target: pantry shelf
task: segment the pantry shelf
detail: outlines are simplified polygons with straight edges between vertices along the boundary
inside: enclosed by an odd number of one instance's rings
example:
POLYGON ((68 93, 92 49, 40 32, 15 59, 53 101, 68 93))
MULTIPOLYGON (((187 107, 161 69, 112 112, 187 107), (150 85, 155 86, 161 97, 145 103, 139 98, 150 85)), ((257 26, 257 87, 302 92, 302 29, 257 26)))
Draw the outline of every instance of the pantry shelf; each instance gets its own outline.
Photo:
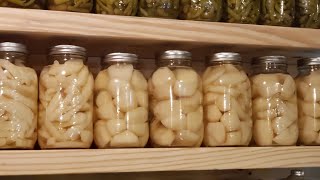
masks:
POLYGON ((123 149, 111 149, 101 150, 97 149, 83 150, 28 150, 0 151, 0 175, 27 175, 50 174, 67 174, 125 172, 169 171, 202 170, 244 169, 275 168, 314 167, 320 167, 320 147, 229 147, 221 147, 217 148, 175 148, 171 149, 167 148, 123 149))
POLYGON ((33 53, 43 54, 48 47, 54 44, 61 43, 72 43, 85 46, 89 51, 89 55, 102 55, 104 51, 124 50, 137 52, 146 58, 153 57, 154 51, 171 48, 176 48, 190 50, 198 57, 203 56, 210 52, 215 51, 232 50, 246 54, 257 55, 276 52, 283 53, 289 52, 293 56, 302 56, 308 53, 312 54, 319 53, 320 41, 316 38, 320 36, 320 31, 313 29, 292 28, 267 26, 205 22, 174 20, 134 17, 130 17, 77 13, 36 10, 31 10, 7 8, 0 8, 0 40, 10 40, 21 41, 29 46, 33 53))

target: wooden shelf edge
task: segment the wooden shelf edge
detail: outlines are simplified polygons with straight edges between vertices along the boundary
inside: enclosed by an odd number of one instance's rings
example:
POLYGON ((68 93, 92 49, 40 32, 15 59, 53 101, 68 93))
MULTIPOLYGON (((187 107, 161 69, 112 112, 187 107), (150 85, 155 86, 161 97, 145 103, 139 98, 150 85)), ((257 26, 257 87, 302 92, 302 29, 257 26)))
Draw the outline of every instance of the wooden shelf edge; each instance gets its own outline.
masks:
POLYGON ((32 10, 8 8, 0 8, 0 32, 4 33, 21 33, 26 34, 31 33, 52 35, 55 36, 73 36, 94 37, 106 39, 123 39, 130 40, 170 42, 201 43, 213 44, 267 46, 315 49, 320 47, 320 42, 316 37, 320 36, 320 31, 313 29, 291 28, 255 25, 235 24, 207 22, 172 20, 152 18, 131 17, 104 15, 63 12, 39 10, 32 10))
POLYGON ((320 147, 222 147, 217 148, 155 148, 133 149, 108 149, 102 150, 96 149, 82 150, 10 150, 0 151, 0 175, 29 175, 52 174, 70 174, 93 173, 128 172, 168 171, 203 170, 247 169, 272 168, 314 167, 320 167, 320 147))

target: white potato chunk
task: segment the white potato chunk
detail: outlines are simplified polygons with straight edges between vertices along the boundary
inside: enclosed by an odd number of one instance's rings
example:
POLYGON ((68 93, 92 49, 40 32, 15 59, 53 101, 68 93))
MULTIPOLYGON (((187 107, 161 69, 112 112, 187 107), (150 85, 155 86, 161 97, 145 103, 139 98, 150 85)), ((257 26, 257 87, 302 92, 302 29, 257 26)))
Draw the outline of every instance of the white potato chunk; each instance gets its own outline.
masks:
POLYGON ((243 82, 247 79, 247 76, 244 75, 238 71, 239 72, 227 73, 226 73, 219 77, 218 82, 220 85, 227 86, 234 86, 243 82))
POLYGON ((216 67, 208 67, 203 75, 203 83, 205 86, 214 82, 221 76, 225 73, 225 67, 223 66, 220 66, 216 67))
POLYGON ((110 144, 111 147, 139 147, 139 140, 137 136, 133 133, 127 130, 121 133, 114 136, 111 141, 110 144))
MULTIPOLYGON (((139 139, 140 147, 145 147, 148 142, 149 138, 149 133, 145 133, 143 136, 139 137, 139 139)), ((149 132, 149 128, 148 127, 147 132, 149 132)))
POLYGON ((229 146, 234 146, 241 145, 241 131, 234 131, 232 132, 228 132, 226 135, 226 141, 224 145, 229 146))
POLYGON ((240 93, 239 90, 238 90, 234 88, 228 88, 224 86, 210 85, 204 87, 204 93, 209 93, 209 92, 221 95, 236 97, 238 97, 240 93))
POLYGON ((216 103, 217 106, 221 112, 226 112, 231 110, 231 105, 232 107, 231 100, 232 102, 231 98, 233 98, 227 95, 221 95, 217 98, 216 103))
POLYGON ((195 145, 198 141, 200 137, 199 135, 195 133, 188 130, 180 130, 182 131, 177 131, 176 134, 175 139, 172 145, 176 147, 191 147, 195 145))
POLYGON ((297 124, 292 124, 292 125, 275 137, 274 137, 273 141, 279 145, 295 145, 297 141, 298 137, 298 128, 297 124))
POLYGON ((204 95, 204 105, 210 105, 214 103, 215 103, 215 102, 219 96, 219 95, 215 93, 209 93, 211 92, 207 93, 204 95))
POLYGON ((241 124, 241 145, 249 145, 250 142, 252 137, 252 124, 250 122, 246 121, 242 121, 241 124))
POLYGON ((196 110, 202 103, 202 93, 200 91, 196 91, 194 95, 190 97, 184 97, 179 99, 180 101, 181 106, 183 114, 184 113, 188 113, 196 110))
POLYGON ((134 90, 140 90, 144 91, 147 90, 148 86, 147 80, 146 80, 144 76, 141 72, 137 70, 133 70, 132 78, 131 79, 131 83, 133 87, 134 90))
POLYGON ((154 114, 157 119, 164 119, 170 116, 180 116, 181 112, 180 103, 178 100, 165 100, 157 103, 154 108, 153 111, 154 114))
POLYGON ((128 124, 128 130, 129 130, 134 133, 138 136, 141 137, 145 135, 147 132, 148 134, 148 124, 146 123, 142 123, 144 124, 128 124))
POLYGON ((291 99, 290 98, 295 95, 296 90, 296 86, 294 81, 293 79, 290 75, 286 75, 281 91, 280 96, 285 100, 291 99))
MULTIPOLYGON (((209 140, 209 142, 211 141, 210 139, 212 138, 215 140, 212 142, 216 142, 216 145, 223 145, 226 140, 226 130, 224 124, 220 122, 215 122, 217 123, 208 123, 206 127, 205 135, 209 140)), ((210 144, 212 143, 208 143, 210 144)), ((209 145, 211 146, 213 145, 209 145)))
POLYGON ((96 122, 94 126, 94 141, 98 148, 106 148, 111 140, 111 136, 110 135, 108 132, 107 127, 107 123, 104 121, 102 120, 100 120, 96 122))
POLYGON ((210 105, 206 107, 205 108, 205 117, 207 121, 212 122, 218 122, 220 119, 222 115, 222 114, 217 106, 213 104, 214 105, 210 105))
POLYGON ((82 132, 81 130, 80 137, 81 141, 83 142, 91 145, 93 138, 93 132, 90 130, 91 131, 87 130, 83 130, 82 132))
POLYGON ((125 116, 125 121, 129 124, 142 124, 146 122, 147 122, 148 118, 148 113, 147 109, 142 107, 139 107, 137 108, 127 112, 125 116))
POLYGON ((255 98, 252 102, 253 113, 254 112, 260 112, 273 109, 276 108, 279 103, 277 103, 281 100, 274 98, 255 98))
POLYGON ((220 120, 224 125, 228 133, 229 132, 236 131, 240 129, 240 120, 236 112, 232 111, 230 111, 225 113, 224 113, 220 120))
POLYGON ((173 142, 175 139, 175 135, 172 130, 168 129, 163 126, 159 126, 159 127, 152 130, 151 131, 152 139, 156 145, 160 146, 164 146, 166 147, 171 146, 173 142))
POLYGON ((96 101, 95 101, 97 106, 100 107, 104 105, 105 104, 112 103, 112 98, 110 94, 108 93, 109 92, 104 90, 99 92, 98 93, 96 97, 96 101))
POLYGON ((114 99, 113 101, 116 106, 119 107, 122 112, 127 112, 136 108, 138 105, 137 97, 136 96, 135 91, 134 91, 131 89, 126 89, 128 90, 124 90, 120 91, 119 95, 115 98, 114 99))
POLYGON ((273 96, 276 94, 281 92, 282 85, 281 85, 279 77, 277 74, 261 74, 254 76, 251 78, 252 82, 252 89, 253 97, 256 97, 257 95, 268 98, 273 96))
POLYGON ((108 87, 109 77, 107 70, 102 70, 104 71, 100 71, 97 76, 95 80, 94 87, 95 91, 106 90, 107 90, 108 87))
POLYGON ((187 114, 187 129, 193 132, 195 132, 199 131, 199 130, 203 125, 203 108, 201 107, 199 107, 197 111, 191 112, 187 114))
POLYGON ((253 133, 254 139, 256 144, 260 146, 268 146, 272 145, 273 138, 273 134, 272 125, 271 121, 265 120, 256 120, 255 122, 254 120, 253 133))
POLYGON ((162 84, 157 86, 157 87, 153 89, 152 94, 156 99, 161 100, 166 100, 173 99, 174 96, 173 91, 173 85, 166 83, 167 84, 162 84))
POLYGON ((138 106, 146 108, 148 108, 148 95, 147 91, 136 91, 136 97, 138 105, 138 106))
POLYGON ((107 69, 110 79, 116 79, 125 81, 129 82, 131 79, 133 71, 133 65, 131 64, 116 64, 109 66, 107 69))
POLYGON ((197 73, 194 70, 190 69, 175 69, 174 72, 176 78, 176 82, 175 82, 173 91, 176 96, 180 97, 184 97, 193 95, 196 91, 198 87, 198 81, 200 81, 200 80, 197 73))
POLYGON ((122 94, 120 93, 126 92, 131 90, 131 86, 129 82, 127 81, 125 81, 117 79, 112 79, 108 82, 108 86, 107 86, 109 91, 113 98, 117 98, 122 94))
POLYGON ((96 114, 98 118, 98 119, 102 119, 106 120, 113 119, 121 117, 121 113, 117 113, 116 109, 113 103, 112 102, 108 102, 108 103, 103 104, 99 107, 96 110, 96 114))
POLYGON ((164 84, 173 85, 175 85, 174 84, 176 80, 174 73, 167 67, 164 67, 160 68, 154 72, 151 78, 152 80, 152 84, 153 84, 155 89, 157 89, 159 86, 163 86, 164 84))
POLYGON ((187 129, 187 119, 185 114, 172 114, 166 118, 162 119, 161 118, 161 122, 166 128, 174 130, 180 130, 187 129))
POLYGON ((126 121, 125 121, 121 119, 115 119, 111 120, 108 120, 107 123, 107 127, 108 131, 111 136, 115 136, 117 134, 121 133, 127 129, 127 126, 126 121))
POLYGON ((282 117, 276 117, 276 118, 272 120, 272 125, 274 133, 278 134, 283 133, 281 132, 285 130, 295 121, 293 121, 289 119, 285 116, 280 116, 282 117))

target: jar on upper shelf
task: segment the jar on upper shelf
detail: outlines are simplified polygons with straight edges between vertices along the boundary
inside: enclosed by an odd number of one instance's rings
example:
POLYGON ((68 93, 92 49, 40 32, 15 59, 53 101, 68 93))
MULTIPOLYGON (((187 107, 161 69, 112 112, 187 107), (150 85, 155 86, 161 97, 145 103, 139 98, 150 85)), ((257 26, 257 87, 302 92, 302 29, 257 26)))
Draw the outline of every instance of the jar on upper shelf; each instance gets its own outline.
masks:
POLYGON ((233 23, 253 24, 257 24, 259 18, 260 12, 260 5, 262 0, 227 0, 224 4, 224 19, 226 22, 233 23))
POLYGON ((163 18, 176 19, 178 16, 179 15, 180 5, 179 6, 180 1, 178 0, 140 0, 139 4, 139 8, 138 15, 144 17, 156 17, 163 18))
POLYGON ((1 131, 0 144, 0 149, 33 149, 34 146, 37 139, 37 131, 38 89, 38 79, 35 70, 26 66, 27 54, 27 48, 22 44, 9 42, 0 43, 0 117, 0 127, 1 131))
POLYGON ((319 136, 320 128, 320 103, 319 105, 320 97, 320 57, 316 58, 307 58, 298 60, 298 69, 299 73, 296 78, 297 94, 298 98, 299 130, 299 143, 303 145, 320 145, 320 140, 319 136))
POLYGON ((203 124, 202 88, 201 78, 191 66, 191 53, 186 51, 174 50, 168 50, 161 54, 157 61, 158 68, 156 70, 151 76, 148 82, 150 105, 151 119, 150 131, 151 143, 153 147, 199 147, 202 143, 204 127, 203 124))
POLYGON ((289 27, 293 25, 295 17, 295 0, 261 0, 261 17, 260 15, 261 24, 265 25, 280 26, 285 26, 289 27))
POLYGON ((8 7, 17 8, 34 9, 43 9, 44 7, 45 2, 42 0, 26 0, 28 1, 22 0, 0 0, 0 7, 8 7))
POLYGON ((220 21, 220 20, 222 16, 222 0, 181 0, 180 3, 180 19, 187 20, 211 21, 215 22, 220 21))
POLYGON ((95 144, 100 148, 118 148, 143 147, 147 144, 149 136, 148 109, 148 83, 144 76, 137 67, 138 63, 138 59, 135 54, 125 53, 112 53, 105 56, 104 60, 102 60, 103 69, 98 74, 95 80, 95 110, 96 118, 94 126, 94 136, 95 144))
POLYGON ((320 28, 320 0, 297 0, 296 9, 297 19, 297 23, 300 27, 307 28, 320 28))
POLYGON ((248 146, 252 137, 252 127, 251 90, 250 81, 241 65, 241 58, 238 53, 228 52, 223 52, 221 53, 216 53, 208 59, 208 66, 203 75, 204 105, 204 121, 205 125, 204 142, 204 146, 248 146))
POLYGON ((95 5, 96 9, 96 13, 101 14, 118 15, 131 16, 135 16, 137 12, 138 4, 138 0, 112 0, 114 1, 106 0, 96 0, 96 4, 95 5))
POLYGON ((287 146, 296 144, 298 137, 298 124, 297 122, 298 118, 297 105, 296 88, 294 79, 288 74, 286 57, 282 56, 266 56, 262 57, 256 58, 252 61, 253 74, 250 78, 251 82, 252 92, 253 125, 253 136, 257 146, 287 146))
POLYGON ((82 47, 71 45, 59 45, 51 48, 49 56, 49 65, 44 67, 40 74, 39 93, 39 104, 38 141, 41 148, 42 149, 75 148, 89 148, 93 140, 93 96, 94 80, 92 75, 89 71, 88 67, 84 64, 86 60, 86 50, 82 47))
POLYGON ((78 12, 85 13, 89 13, 92 11, 93 7, 93 0, 48 0, 47 5, 49 10, 63 11, 78 12))

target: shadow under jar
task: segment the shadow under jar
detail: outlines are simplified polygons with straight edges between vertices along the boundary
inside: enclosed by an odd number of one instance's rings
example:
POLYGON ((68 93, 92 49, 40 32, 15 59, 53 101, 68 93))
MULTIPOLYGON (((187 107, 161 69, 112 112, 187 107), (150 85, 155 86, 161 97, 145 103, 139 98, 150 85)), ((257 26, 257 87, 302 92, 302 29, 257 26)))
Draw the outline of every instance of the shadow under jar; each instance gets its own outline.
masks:
POLYGON ((252 112, 251 105, 251 90, 250 81, 241 65, 241 58, 238 53, 226 52, 215 54, 208 59, 208 66, 203 75, 204 105, 204 120, 205 124, 204 143, 205 146, 248 146, 252 137, 252 120, 251 116, 252 112))
POLYGON ((28 1, 22 0, 0 0, 0 7, 8 7, 17 8, 34 9, 43 9, 44 7, 44 1, 42 0, 26 0, 28 1))
POLYGON ((179 10, 180 4, 179 6, 180 1, 178 0, 140 0, 139 4, 139 8, 138 15, 144 17, 156 17, 160 18, 177 19, 179 12, 180 8, 179 10))
POLYGON ((96 120, 94 126, 94 136, 95 144, 100 148, 120 148, 143 147, 147 144, 149 136, 148 109, 148 83, 144 76, 137 68, 138 60, 136 54, 122 53, 112 53, 105 56, 102 64, 104 67, 102 71, 100 71, 95 80, 95 104, 96 120))
POLYGON ((320 28, 320 0, 297 0, 296 8, 297 22, 300 27, 307 28, 320 28))
POLYGON ((309 58, 298 60, 298 69, 299 73, 296 78, 297 94, 298 98, 299 130, 299 143, 303 145, 320 145, 320 138, 319 134, 320 130, 320 103, 319 105, 320 97, 320 57, 316 58, 309 58))
POLYGON ((224 19, 225 21, 230 23, 234 23, 253 24, 257 24, 259 18, 260 12, 260 6, 261 0, 226 0, 224 4, 224 14, 225 12, 224 19))
POLYGON ((49 10, 63 11, 78 12, 85 13, 89 13, 92 11, 93 5, 93 0, 48 0, 47 5, 49 10))
POLYGON ((25 46, 21 44, 8 42, 0 43, 0 117, 0 127, 1 131, 0 142, 0 149, 33 149, 37 138, 37 126, 38 80, 37 75, 34 69, 25 66, 27 50, 25 46))
POLYGON ((221 21, 220 20, 222 16, 222 0, 181 0, 180 3, 181 10, 180 13, 180 19, 187 20, 212 21, 213 22, 221 21))
POLYGON ((49 56, 50 65, 44 67, 40 74, 39 95, 40 105, 39 103, 38 140, 41 149, 74 148, 89 148, 93 140, 93 124, 92 120, 93 112, 93 97, 94 79, 88 68, 84 63, 86 60, 86 52, 84 48, 78 46, 68 45, 59 45, 51 48, 49 56))
POLYGON ((138 0, 96 0, 96 13, 101 14, 119 15, 130 16, 135 16, 137 12, 138 4, 138 0))
POLYGON ((168 50, 161 55, 157 61, 158 69, 153 73, 148 82, 150 103, 151 119, 150 131, 151 143, 153 147, 199 147, 202 143, 204 127, 203 124, 202 88, 201 78, 191 66, 191 53, 186 51, 172 50, 168 50))
POLYGON ((298 124, 297 122, 298 118, 297 105, 296 88, 294 80, 287 72, 287 64, 285 56, 265 56, 263 57, 255 58, 252 62, 253 74, 250 78, 251 82, 252 92, 253 126, 253 136, 257 146, 287 146, 296 144, 298 137, 298 124))
POLYGON ((295 18, 295 0, 261 0, 261 14, 260 23, 264 25, 281 26, 285 26, 289 27, 292 26, 295 18))

